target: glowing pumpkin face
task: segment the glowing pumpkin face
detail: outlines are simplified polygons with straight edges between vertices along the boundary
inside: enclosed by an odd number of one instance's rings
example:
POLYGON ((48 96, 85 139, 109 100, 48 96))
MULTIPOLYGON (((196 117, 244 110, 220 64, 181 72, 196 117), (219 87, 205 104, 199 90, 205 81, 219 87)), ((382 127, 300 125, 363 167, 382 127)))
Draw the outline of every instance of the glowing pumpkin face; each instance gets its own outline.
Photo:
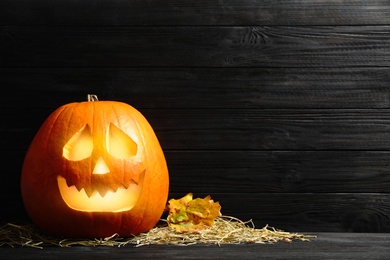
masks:
POLYGON ((91 100, 91 102, 71 103, 59 108, 48 117, 34 138, 26 155, 22 171, 21 187, 24 204, 34 223, 43 230, 56 235, 79 237, 104 237, 117 233, 123 237, 147 231, 153 227, 160 218, 165 206, 168 193, 168 171, 162 150, 152 128, 141 114, 131 106, 120 102, 91 100))
MULTIPOLYGON (((98 159, 92 161, 93 169, 91 173, 86 176, 90 178, 87 182, 93 184, 77 189, 77 183, 72 183, 70 177, 69 182, 61 175, 57 176, 58 185, 62 198, 67 205, 74 210, 90 212, 118 212, 127 211, 133 208, 137 201, 141 193, 142 184, 138 181, 127 179, 125 183, 111 184, 107 178, 108 174, 120 173, 120 169, 115 169, 114 173, 111 173, 110 169, 108 165, 109 160, 130 160, 137 155, 137 143, 132 140, 129 136, 111 123, 107 128, 104 143, 107 153, 104 157, 99 154, 99 149, 97 149, 97 155, 92 157, 98 159)), ((63 148, 63 157, 69 161, 69 167, 76 162, 80 162, 87 159, 93 155, 94 151, 94 141, 90 126, 87 124, 73 135, 63 148)), ((139 174, 142 180, 145 169, 139 174)), ((73 174, 79 175, 84 173, 73 172, 73 174)), ((113 168, 115 164, 110 163, 113 168)))

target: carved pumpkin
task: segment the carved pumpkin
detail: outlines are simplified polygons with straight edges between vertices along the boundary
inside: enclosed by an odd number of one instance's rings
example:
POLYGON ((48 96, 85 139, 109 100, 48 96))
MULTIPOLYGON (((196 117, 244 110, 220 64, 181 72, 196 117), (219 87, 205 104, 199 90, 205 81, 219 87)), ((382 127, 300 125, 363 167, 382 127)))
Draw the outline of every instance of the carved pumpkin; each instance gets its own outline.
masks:
POLYGON ((71 103, 60 107, 47 118, 35 136, 27 152, 22 169, 21 189, 24 205, 33 222, 41 229, 51 234, 70 237, 107 237, 116 233, 123 237, 134 235, 150 230, 159 220, 165 208, 169 187, 168 171, 164 155, 154 131, 142 114, 132 107, 124 103, 112 101, 97 101, 97 97, 89 96, 89 102, 71 103))

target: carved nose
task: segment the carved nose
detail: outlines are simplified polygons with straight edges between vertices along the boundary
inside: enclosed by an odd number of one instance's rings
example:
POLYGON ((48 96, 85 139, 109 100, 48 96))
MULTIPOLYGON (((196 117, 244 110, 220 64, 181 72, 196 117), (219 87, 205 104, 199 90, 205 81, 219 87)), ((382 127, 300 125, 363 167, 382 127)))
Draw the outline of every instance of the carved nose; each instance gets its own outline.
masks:
POLYGON ((96 163, 94 169, 92 173, 95 174, 106 174, 110 172, 110 171, 103 158, 101 157, 100 156, 96 163))

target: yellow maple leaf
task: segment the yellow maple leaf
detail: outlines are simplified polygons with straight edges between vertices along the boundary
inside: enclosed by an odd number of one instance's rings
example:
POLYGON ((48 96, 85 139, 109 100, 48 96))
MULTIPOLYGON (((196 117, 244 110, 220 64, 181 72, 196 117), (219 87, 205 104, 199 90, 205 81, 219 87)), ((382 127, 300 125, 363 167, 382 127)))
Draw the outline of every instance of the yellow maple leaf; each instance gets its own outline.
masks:
POLYGON ((181 233, 186 232, 197 232, 204 229, 206 225, 207 226, 213 226, 215 217, 222 216, 220 211, 221 207, 219 203, 212 200, 210 196, 206 196, 205 198, 199 198, 193 199, 193 195, 194 194, 190 193, 185 196, 179 199, 173 199, 169 200, 167 208, 169 212, 167 219, 168 225, 172 228, 181 233))

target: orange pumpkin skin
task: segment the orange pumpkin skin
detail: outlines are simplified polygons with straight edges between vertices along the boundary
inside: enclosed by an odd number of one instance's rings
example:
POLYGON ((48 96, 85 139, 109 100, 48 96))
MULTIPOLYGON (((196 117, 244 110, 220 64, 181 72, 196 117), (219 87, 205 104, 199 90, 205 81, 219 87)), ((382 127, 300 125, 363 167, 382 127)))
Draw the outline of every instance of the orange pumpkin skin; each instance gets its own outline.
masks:
MULTIPOLYGON (((23 201, 27 211, 34 224, 44 231, 53 235, 68 237, 106 237, 118 233, 122 238, 148 231, 156 225, 162 215, 167 201, 169 184, 168 169, 162 149, 152 128, 140 112, 131 106, 121 102, 109 101, 95 101, 91 102, 70 103, 59 108, 47 118, 33 139, 27 152, 22 169, 21 182, 21 189, 23 201), (126 188, 131 184, 138 192, 133 206, 128 210, 118 209, 101 210, 98 202, 94 209, 86 211, 70 207, 65 201, 60 191, 59 176, 66 181, 67 186, 75 188, 79 191, 84 190, 86 194, 91 195, 99 193, 103 197, 109 193, 114 196, 118 190, 126 188), (89 156, 77 161, 68 160, 64 154, 64 148, 71 138, 84 127, 92 138, 93 146, 89 156), (109 153, 109 142, 115 142, 115 138, 110 136, 115 134, 127 135, 130 143, 135 142, 134 154, 128 158, 117 158, 109 153), (103 158, 109 170, 108 174, 91 174, 99 158, 103 158)), ((123 141, 117 144, 122 145, 123 141)))

